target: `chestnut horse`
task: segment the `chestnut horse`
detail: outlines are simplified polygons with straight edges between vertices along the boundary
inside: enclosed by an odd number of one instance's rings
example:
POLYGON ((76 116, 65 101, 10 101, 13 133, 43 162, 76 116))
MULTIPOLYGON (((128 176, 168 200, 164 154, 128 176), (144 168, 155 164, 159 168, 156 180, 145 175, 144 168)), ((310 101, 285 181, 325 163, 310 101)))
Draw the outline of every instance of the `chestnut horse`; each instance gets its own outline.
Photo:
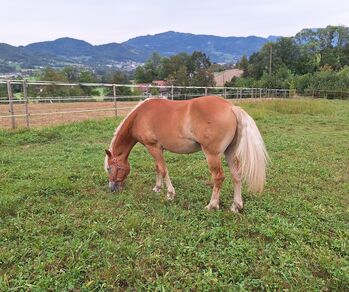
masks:
POLYGON ((173 200, 175 196, 175 190, 171 182, 168 170, 165 163, 163 155, 164 150, 181 154, 187 154, 202 150, 206 157, 213 180, 213 190, 211 199, 206 209, 219 209, 219 201, 220 191, 224 178, 224 174, 221 162, 221 155, 225 155, 234 183, 234 193, 231 211, 238 212, 243 209, 243 202, 241 194, 241 184, 244 179, 252 192, 262 192, 265 183, 268 155, 261 135, 254 121, 244 110, 217 96, 206 96, 184 101, 174 101, 157 98, 150 98, 138 104, 125 118, 116 130, 105 159, 105 168, 109 176, 109 186, 111 191, 119 190, 130 171, 128 157, 134 145, 138 142, 144 145, 155 160, 156 170, 156 186, 152 189, 156 192, 161 192, 164 181, 167 189, 167 200, 173 200))

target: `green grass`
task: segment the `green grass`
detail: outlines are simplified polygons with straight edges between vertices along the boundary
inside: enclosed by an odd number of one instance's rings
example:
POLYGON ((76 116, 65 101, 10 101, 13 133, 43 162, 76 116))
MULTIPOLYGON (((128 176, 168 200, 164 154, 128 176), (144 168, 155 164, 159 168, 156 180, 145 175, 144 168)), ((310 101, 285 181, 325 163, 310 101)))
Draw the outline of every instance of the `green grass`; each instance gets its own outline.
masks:
POLYGON ((37 130, 0 131, 0 290, 156 290, 301 290, 305 291, 324 290, 349 290, 349 223, 349 174, 349 103, 344 101, 304 100, 258 102, 241 104, 256 120, 264 138, 271 158, 265 191, 262 196, 255 196, 244 190, 245 208, 242 215, 229 213, 232 185, 225 165, 226 179, 222 193, 220 211, 210 212, 203 209, 210 199, 211 190, 208 186, 210 177, 203 154, 181 155, 165 154, 177 196, 174 202, 167 202, 164 195, 151 192, 155 182, 154 164, 150 156, 140 144, 136 146, 130 157, 132 169, 124 191, 117 194, 108 192, 106 176, 103 169, 104 149, 108 146, 115 128, 120 120, 91 121, 37 130))

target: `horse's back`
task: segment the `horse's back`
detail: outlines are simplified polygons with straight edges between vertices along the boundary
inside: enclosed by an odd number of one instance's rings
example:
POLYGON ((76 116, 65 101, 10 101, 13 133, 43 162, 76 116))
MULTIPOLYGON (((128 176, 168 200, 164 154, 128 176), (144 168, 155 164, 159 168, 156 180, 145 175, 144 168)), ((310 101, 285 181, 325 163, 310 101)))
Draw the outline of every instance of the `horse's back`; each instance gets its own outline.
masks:
POLYGON ((177 101, 169 100, 161 98, 152 98, 145 101, 139 108, 139 112, 142 112, 142 114, 156 119, 160 118, 165 118, 167 119, 173 117, 178 118, 190 114, 200 115, 202 119, 204 119, 211 116, 215 116, 225 114, 229 115, 231 111, 232 104, 226 100, 220 97, 216 96, 204 96, 189 100, 177 101))
POLYGON ((228 101, 216 96, 206 96, 190 100, 182 101, 174 101, 163 99, 150 99, 144 102, 138 109, 138 121, 135 125, 135 133, 139 141, 144 144, 151 143, 159 143, 163 148, 173 152, 182 153, 188 153, 200 150, 201 146, 209 150, 222 152, 231 142, 234 136, 236 128, 236 119, 231 109, 232 105, 228 101))

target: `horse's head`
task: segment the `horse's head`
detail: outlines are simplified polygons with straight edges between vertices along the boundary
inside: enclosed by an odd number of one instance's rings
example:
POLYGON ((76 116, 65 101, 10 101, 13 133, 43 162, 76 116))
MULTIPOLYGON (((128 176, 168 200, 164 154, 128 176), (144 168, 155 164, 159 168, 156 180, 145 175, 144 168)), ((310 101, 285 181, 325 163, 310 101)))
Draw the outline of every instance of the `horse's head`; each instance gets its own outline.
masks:
POLYGON ((123 186, 124 182, 128 175, 130 171, 130 166, 117 160, 115 156, 113 156, 111 152, 109 150, 105 150, 106 153, 105 168, 108 174, 109 178, 109 187, 112 192, 117 191, 119 191, 123 186))

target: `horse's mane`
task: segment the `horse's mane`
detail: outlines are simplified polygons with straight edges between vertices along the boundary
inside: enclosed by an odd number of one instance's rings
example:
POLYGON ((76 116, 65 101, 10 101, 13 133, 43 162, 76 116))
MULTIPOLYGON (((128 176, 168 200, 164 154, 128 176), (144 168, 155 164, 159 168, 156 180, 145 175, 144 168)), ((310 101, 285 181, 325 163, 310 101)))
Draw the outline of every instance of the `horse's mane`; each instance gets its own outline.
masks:
MULTIPOLYGON (((147 99, 142 101, 137 104, 126 116, 121 122, 115 130, 114 135, 111 141, 109 148, 110 151, 112 151, 112 146, 115 141, 117 137, 117 135, 121 128, 125 122, 129 117, 138 107, 151 98, 149 98, 147 99)), ((108 161, 108 156, 106 155, 105 157, 104 168, 107 173, 108 161)))

